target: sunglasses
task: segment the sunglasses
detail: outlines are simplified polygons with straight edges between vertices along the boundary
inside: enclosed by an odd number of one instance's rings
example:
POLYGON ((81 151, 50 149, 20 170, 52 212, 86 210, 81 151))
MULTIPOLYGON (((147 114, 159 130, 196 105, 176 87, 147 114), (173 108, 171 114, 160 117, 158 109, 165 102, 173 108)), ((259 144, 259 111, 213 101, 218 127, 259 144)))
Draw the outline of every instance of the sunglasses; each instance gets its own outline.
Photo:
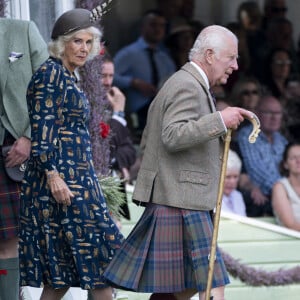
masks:
POLYGON ((243 90, 241 93, 242 96, 245 96, 258 95, 258 90, 243 90))
POLYGON ((287 12, 288 8, 287 10, 287 7, 272 7, 271 10, 273 13, 287 12))
POLYGON ((274 60, 273 63, 277 65, 291 65, 292 62, 289 60, 274 60))

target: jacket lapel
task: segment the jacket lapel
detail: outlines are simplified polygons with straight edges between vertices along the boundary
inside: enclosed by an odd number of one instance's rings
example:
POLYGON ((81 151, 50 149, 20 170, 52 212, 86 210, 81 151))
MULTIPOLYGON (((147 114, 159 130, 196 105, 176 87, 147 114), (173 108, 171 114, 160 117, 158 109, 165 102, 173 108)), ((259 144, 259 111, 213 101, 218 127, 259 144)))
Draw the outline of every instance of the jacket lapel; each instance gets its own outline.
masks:
POLYGON ((201 75, 198 71, 192 64, 188 62, 181 68, 184 70, 188 72, 199 81, 200 84, 207 95, 209 99, 209 103, 212 110, 212 111, 216 111, 215 101, 212 96, 204 80, 201 75))
MULTIPOLYGON (((0 71, 1 69, 0 83, 2 92, 4 93, 4 88, 6 84, 7 79, 7 75, 9 71, 9 64, 8 57, 9 53, 7 53, 8 49, 10 49, 11 44, 11 40, 9 39, 8 44, 7 42, 2 45, 0 49, 0 71)), ((7 28, 5 25, 1 24, 0 29, 0 40, 3 41, 7 41, 7 37, 10 33, 7 35, 6 36, 7 28)))

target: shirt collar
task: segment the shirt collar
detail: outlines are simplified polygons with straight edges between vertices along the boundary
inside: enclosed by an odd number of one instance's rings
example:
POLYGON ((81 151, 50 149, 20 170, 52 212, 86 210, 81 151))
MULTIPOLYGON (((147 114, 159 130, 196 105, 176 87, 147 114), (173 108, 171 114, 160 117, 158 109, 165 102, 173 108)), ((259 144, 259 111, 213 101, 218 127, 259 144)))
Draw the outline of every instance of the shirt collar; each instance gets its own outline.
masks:
POLYGON ((200 66, 195 63, 196 62, 191 61, 190 63, 195 67, 200 74, 204 80, 207 86, 208 90, 209 90, 210 87, 207 75, 205 73, 200 66))

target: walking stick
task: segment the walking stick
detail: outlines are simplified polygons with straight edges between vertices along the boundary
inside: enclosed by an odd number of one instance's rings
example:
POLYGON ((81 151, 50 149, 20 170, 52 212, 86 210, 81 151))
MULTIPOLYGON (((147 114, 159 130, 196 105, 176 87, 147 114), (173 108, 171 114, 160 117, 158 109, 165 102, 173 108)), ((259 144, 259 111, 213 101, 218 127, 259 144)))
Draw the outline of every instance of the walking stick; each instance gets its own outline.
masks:
MULTIPOLYGON (((207 283, 206 291, 205 300, 211 300, 214 298, 209 295, 211 290, 213 275, 216 252, 218 233, 220 218, 221 209, 223 192, 224 185, 224 181, 226 173, 227 162, 232 130, 228 129, 226 134, 225 141, 223 159, 221 169, 220 180, 219 184, 218 195, 215 213, 213 224, 213 233, 210 253, 209 258, 208 278, 207 283)), ((254 143, 260 131, 260 122, 257 116, 254 113, 252 119, 249 119, 253 126, 253 129, 249 136, 248 140, 250 143, 254 143)))

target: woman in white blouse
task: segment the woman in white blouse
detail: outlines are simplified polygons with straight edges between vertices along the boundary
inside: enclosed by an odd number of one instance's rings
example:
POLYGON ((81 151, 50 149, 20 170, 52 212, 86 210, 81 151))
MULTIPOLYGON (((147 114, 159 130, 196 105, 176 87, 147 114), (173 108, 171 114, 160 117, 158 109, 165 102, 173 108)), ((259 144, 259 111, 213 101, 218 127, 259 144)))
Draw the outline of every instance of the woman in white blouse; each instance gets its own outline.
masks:
POLYGON ((288 228, 300 231, 300 142, 295 142, 287 145, 285 151, 283 155, 283 159, 281 165, 281 173, 284 177, 274 184, 272 192, 272 201, 273 211, 278 223, 279 224, 288 228))

